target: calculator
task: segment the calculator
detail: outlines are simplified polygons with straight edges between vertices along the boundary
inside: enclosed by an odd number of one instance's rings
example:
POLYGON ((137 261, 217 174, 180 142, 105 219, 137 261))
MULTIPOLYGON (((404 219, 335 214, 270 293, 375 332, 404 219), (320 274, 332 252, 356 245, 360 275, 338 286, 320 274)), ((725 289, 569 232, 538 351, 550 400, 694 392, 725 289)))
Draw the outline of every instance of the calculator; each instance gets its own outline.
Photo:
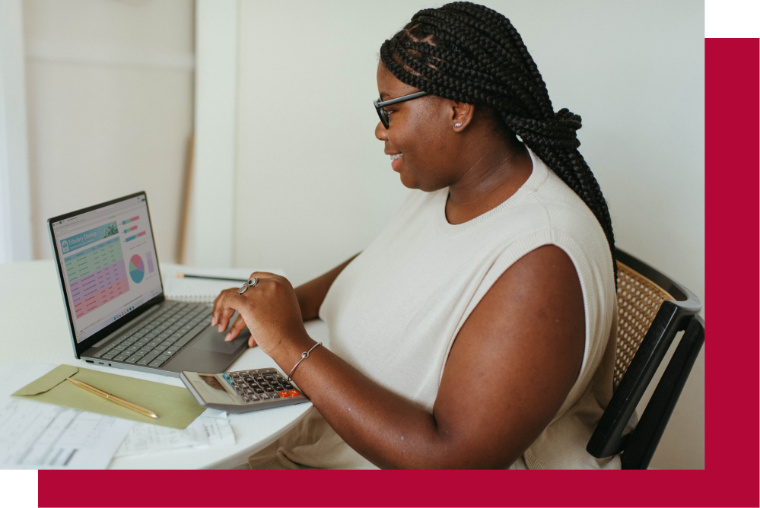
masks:
POLYGON ((241 413, 285 406, 306 402, 310 399, 301 393, 297 386, 290 381, 278 370, 274 368, 244 370, 218 374, 183 371, 179 377, 200 405, 230 413, 241 413))

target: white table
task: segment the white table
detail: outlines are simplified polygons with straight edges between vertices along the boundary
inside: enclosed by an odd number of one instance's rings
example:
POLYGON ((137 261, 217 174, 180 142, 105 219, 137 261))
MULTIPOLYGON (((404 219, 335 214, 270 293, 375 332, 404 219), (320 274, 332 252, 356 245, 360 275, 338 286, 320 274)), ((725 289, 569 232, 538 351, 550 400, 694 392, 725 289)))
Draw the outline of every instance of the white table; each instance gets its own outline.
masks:
MULTIPOLYGON (((0 366, 15 363, 37 363, 66 364, 128 376, 133 373, 128 370, 98 367, 75 358, 55 267, 52 260, 4 264, 0 264, 0 366)), ((236 438, 236 444, 204 448, 193 448, 112 459, 109 469, 176 469, 229 468, 246 462, 249 456, 269 445, 294 426, 313 405, 308 403, 237 415, 228 415, 236 438)), ((257 347, 243 353, 231 366, 230 370, 279 367, 257 347)), ((306 323, 307 332, 318 342, 327 339, 327 326, 319 320, 306 323)), ((156 381, 183 387, 179 378, 154 376, 156 381)), ((179 266, 161 263, 162 274, 176 270, 179 266)))

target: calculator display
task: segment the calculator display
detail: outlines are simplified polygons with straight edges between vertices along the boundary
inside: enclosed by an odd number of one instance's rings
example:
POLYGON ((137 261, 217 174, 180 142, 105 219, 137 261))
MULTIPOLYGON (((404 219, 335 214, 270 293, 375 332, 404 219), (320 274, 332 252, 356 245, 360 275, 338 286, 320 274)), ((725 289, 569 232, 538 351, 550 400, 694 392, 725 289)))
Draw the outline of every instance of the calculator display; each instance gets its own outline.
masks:
POLYGON ((213 374, 203 374, 199 373, 191 381, 193 385, 205 401, 220 404, 226 404, 235 403, 233 396, 226 390, 219 379, 213 374))

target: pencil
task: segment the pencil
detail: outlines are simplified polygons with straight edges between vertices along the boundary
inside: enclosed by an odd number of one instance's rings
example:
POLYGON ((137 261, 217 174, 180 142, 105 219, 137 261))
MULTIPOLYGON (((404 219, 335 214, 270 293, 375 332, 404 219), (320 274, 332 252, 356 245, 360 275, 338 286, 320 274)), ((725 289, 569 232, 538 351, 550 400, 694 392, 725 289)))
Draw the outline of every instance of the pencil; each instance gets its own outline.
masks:
POLYGON ((108 393, 93 386, 75 379, 67 378, 67 380, 84 389, 94 394, 148 417, 156 419, 159 417, 156 414, 149 410, 108 393))
POLYGON ((219 280, 236 282, 240 283, 248 281, 246 279, 237 278, 233 278, 218 276, 212 276, 198 275, 178 273, 176 275, 177 278, 191 278, 211 280, 219 280))

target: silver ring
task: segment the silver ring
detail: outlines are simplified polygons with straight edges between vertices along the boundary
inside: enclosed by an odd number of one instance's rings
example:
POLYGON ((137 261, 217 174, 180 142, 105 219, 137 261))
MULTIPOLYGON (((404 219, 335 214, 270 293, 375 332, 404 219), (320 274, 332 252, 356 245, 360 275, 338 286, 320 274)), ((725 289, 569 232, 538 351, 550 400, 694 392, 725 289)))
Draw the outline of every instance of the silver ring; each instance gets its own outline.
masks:
POLYGON ((259 279, 257 278, 251 278, 241 286, 237 293, 241 295, 246 292, 248 288, 252 288, 256 286, 258 283, 259 279))

